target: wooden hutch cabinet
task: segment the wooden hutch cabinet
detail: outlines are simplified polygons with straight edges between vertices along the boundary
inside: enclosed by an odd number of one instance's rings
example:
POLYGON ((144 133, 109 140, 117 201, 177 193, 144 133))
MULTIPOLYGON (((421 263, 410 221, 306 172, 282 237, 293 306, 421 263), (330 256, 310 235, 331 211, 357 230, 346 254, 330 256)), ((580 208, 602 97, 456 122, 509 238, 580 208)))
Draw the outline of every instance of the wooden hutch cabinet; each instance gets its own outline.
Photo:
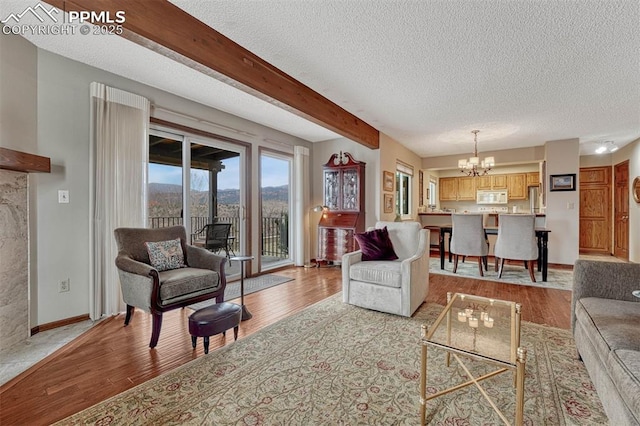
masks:
POLYGON ((350 153, 341 153, 331 155, 329 160, 323 167, 323 203, 329 209, 323 213, 318 226, 318 256, 315 263, 319 266, 321 262, 340 262, 344 254, 358 249, 354 236, 356 232, 363 232, 365 223, 364 202, 365 180, 365 163, 354 160, 350 153))

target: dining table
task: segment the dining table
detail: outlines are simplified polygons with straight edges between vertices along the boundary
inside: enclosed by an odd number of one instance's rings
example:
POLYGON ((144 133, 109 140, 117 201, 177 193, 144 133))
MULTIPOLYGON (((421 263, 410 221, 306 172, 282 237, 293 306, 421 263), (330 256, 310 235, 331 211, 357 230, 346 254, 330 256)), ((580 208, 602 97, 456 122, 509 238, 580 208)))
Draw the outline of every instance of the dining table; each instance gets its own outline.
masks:
MULTIPOLYGON (((542 227, 536 227, 535 232, 538 250, 538 258, 537 267, 538 271, 542 273, 542 281, 546 283, 548 272, 548 236, 551 231, 549 229, 542 227)), ((445 237, 447 233, 450 246, 452 231, 452 224, 448 225, 440 225, 439 249, 440 253, 440 269, 444 270, 445 262, 445 237)), ((498 235, 498 226, 485 226, 484 229, 487 235, 498 235)), ((452 263, 452 254, 449 250, 449 257, 448 261, 452 263)))

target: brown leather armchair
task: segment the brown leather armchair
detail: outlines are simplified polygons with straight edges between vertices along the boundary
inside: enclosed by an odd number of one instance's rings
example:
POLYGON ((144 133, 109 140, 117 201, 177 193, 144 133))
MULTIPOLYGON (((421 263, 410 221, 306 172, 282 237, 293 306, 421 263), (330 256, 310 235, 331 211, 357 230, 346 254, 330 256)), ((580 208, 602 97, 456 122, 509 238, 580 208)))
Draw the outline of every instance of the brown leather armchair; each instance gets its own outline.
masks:
POLYGON ((224 269, 226 258, 212 253, 204 249, 187 244, 185 228, 180 225, 167 228, 120 228, 113 230, 119 252, 115 262, 119 274, 124 302, 128 305, 124 325, 128 324, 136 307, 152 313, 152 334, 149 347, 156 347, 162 323, 162 313, 213 298, 219 303, 223 302, 226 281, 224 269), (180 239, 185 266, 181 268, 159 271, 152 266, 145 242, 159 242, 180 239))

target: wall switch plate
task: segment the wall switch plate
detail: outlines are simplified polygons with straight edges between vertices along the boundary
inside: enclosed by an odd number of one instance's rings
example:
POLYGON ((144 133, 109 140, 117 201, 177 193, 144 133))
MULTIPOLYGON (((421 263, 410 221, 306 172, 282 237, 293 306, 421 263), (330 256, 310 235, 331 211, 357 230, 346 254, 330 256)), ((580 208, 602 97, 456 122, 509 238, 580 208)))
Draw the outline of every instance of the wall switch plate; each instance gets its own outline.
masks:
POLYGON ((67 190, 58 190, 58 202, 61 203, 69 203, 69 191, 67 190))
POLYGON ((69 292, 70 290, 70 280, 69 278, 61 281, 60 280, 59 287, 59 291, 60 293, 65 292, 69 292))

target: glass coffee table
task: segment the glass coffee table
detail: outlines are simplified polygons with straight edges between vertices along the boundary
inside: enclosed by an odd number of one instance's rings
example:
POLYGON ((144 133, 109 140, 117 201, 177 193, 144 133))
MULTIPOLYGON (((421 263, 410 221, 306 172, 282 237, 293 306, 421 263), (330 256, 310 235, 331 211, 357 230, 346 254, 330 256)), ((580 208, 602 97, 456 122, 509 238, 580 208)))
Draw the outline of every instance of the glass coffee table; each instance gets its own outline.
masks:
POLYGON ((520 347, 521 304, 513 302, 457 293, 447 293, 447 304, 432 326, 422 325, 421 332, 421 343, 422 347, 420 393, 421 413, 421 424, 425 425, 427 401, 470 385, 475 385, 506 425, 510 423, 479 383, 504 372, 515 372, 515 379, 514 383, 516 400, 515 411, 515 425, 523 425, 525 368, 526 360, 526 349, 520 347), (452 355, 471 380, 427 396, 427 355, 429 346, 446 350, 446 364, 448 368, 452 355), (464 357, 494 365, 498 369, 475 378, 464 363, 464 357))

